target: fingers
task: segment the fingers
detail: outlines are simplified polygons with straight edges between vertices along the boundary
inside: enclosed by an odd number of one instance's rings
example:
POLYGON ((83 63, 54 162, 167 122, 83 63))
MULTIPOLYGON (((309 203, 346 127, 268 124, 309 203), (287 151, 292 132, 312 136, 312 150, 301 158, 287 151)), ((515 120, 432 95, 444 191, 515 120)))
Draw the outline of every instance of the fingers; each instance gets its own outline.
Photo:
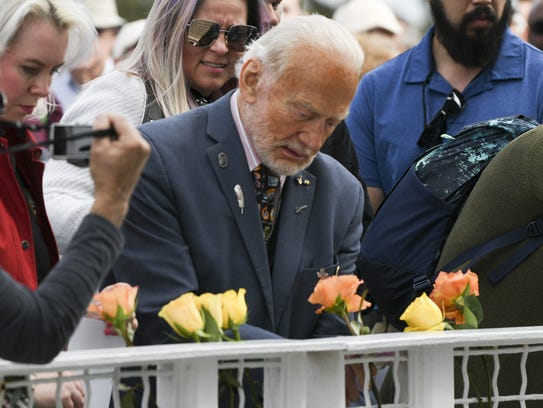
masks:
MULTIPOLYGON (((62 383, 60 393, 60 400, 63 408, 83 408, 85 403, 85 389, 83 381, 72 381, 68 382, 62 383)), ((34 395, 35 408, 52 408, 56 407, 57 389, 57 384, 53 382, 49 383, 43 383, 35 385, 34 395)))
POLYGON ((63 408, 83 408, 85 401, 85 392, 83 383, 80 381, 71 382, 63 383, 61 392, 62 398, 62 404, 63 408))

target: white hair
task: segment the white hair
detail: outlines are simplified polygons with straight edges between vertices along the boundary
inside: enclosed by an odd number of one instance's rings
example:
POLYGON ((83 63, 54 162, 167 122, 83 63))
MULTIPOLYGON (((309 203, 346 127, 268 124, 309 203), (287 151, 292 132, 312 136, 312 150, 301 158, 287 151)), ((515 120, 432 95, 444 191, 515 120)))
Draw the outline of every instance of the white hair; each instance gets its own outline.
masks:
POLYGON ((364 56, 360 46, 354 36, 340 24, 321 15, 301 16, 281 22, 258 39, 247 46, 246 51, 237 65, 237 75, 245 61, 252 59, 260 60, 266 72, 270 75, 272 80, 280 78, 289 64, 300 49, 309 48, 315 49, 332 56, 346 66, 350 66, 360 75, 362 71, 364 56))

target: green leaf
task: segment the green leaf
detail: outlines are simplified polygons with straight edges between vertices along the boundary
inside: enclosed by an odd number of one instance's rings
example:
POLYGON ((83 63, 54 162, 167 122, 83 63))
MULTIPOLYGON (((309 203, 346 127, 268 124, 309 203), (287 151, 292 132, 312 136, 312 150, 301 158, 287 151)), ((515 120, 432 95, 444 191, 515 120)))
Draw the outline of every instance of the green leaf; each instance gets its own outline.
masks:
POLYGON ((223 331, 218 325, 212 314, 203 306, 202 309, 205 319, 205 324, 204 331, 208 336, 206 341, 221 341, 222 339, 223 331))
POLYGON ((465 297, 462 295, 461 295, 457 297, 454 302, 455 308, 462 313, 463 313, 465 305, 465 297))
POLYGON ((465 297, 469 296, 471 291, 470 286, 470 282, 468 281, 464 290, 460 296, 465 297))
POLYGON ((465 307, 464 310, 464 314, 465 324, 460 325, 456 325, 455 328, 460 329, 474 329, 478 328, 478 324, 477 319, 471 310, 467 307, 465 307))
POLYGON ((469 295, 465 297, 465 303, 466 307, 468 307, 475 317, 478 324, 483 320, 483 312, 482 307, 479 300, 477 296, 473 295, 469 295))

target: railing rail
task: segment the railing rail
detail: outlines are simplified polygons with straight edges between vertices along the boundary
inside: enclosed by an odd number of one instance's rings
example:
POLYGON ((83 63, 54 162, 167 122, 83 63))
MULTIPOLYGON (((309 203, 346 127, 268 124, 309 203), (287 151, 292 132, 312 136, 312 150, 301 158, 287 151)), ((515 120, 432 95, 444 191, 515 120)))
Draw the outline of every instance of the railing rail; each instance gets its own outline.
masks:
MULTIPOLYGON (((352 337, 336 337, 323 339, 254 341, 197 344, 191 343, 154 346, 84 350, 63 352, 48 365, 32 365, 16 364, 0 360, 0 378, 23 377, 15 385, 31 385, 38 380, 26 376, 43 372, 73 372, 73 376, 56 378, 57 383, 79 377, 86 382, 88 392, 86 397, 90 406, 99 397, 93 382, 102 378, 112 383, 114 392, 125 377, 142 376, 147 390, 150 377, 158 377, 157 398, 160 407, 218 407, 218 371, 230 368, 243 368, 259 367, 264 369, 264 408, 298 408, 305 407, 318 408, 345 407, 345 365, 356 363, 361 364, 366 374, 360 407, 378 406, 370 388, 370 365, 385 366, 394 386, 393 399, 380 405, 384 407, 406 408, 467 407, 475 400, 465 390, 455 399, 454 359, 486 354, 492 358, 509 353, 520 353, 524 362, 534 353, 543 353, 543 327, 519 327, 501 329, 487 329, 425 333, 391 333, 352 337), (120 368, 145 367, 135 375, 120 368)), ((523 378, 523 383, 516 395, 502 396, 494 389, 494 401, 519 401, 521 407, 529 400, 543 401, 543 382, 538 392, 526 394, 527 378, 523 378)), ((120 402, 113 391, 115 404, 120 402)), ((241 399, 250 398, 242 394, 241 399)))

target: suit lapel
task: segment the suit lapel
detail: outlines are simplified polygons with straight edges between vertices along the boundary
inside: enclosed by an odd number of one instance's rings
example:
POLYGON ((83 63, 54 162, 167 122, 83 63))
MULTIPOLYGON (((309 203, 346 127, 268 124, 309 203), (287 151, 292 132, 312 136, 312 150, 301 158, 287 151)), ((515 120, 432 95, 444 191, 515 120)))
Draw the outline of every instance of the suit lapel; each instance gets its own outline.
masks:
POLYGON ((272 277, 272 281, 274 296, 275 324, 277 328, 290 295, 291 289, 300 265, 308 223, 311 213, 315 191, 316 177, 309 172, 304 171, 293 177, 288 177, 285 182, 284 188, 281 198, 281 203, 275 247, 272 277))
POLYGON ((232 215, 236 222, 240 235, 260 284, 271 321, 273 321, 273 300, 269 266, 256 199, 256 193, 254 183, 236 127, 231 114, 229 102, 231 98, 223 98, 219 101, 209 106, 208 135, 217 141, 207 149, 208 158, 223 192, 229 204, 232 215))

